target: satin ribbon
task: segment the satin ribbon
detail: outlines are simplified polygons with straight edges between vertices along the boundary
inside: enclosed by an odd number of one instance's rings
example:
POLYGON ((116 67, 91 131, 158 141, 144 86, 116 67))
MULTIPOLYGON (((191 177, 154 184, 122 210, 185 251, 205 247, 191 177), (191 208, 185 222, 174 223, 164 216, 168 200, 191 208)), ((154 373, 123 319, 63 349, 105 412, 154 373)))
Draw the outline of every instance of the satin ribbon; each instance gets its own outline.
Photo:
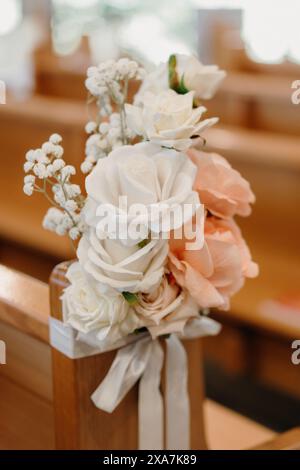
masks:
POLYGON ((212 319, 205 317, 201 317, 191 321, 181 335, 172 334, 166 341, 166 385, 165 389, 166 445, 164 447, 164 411, 163 400, 160 390, 161 372, 164 361, 164 353, 159 339, 154 340, 147 334, 135 335, 112 345, 99 344, 93 334, 86 335, 78 334, 70 327, 55 319, 50 318, 50 341, 52 346, 72 359, 77 359, 105 352, 114 349, 118 349, 116 356, 107 375, 91 397, 96 407, 109 413, 114 411, 132 387, 139 381, 139 400, 138 405, 139 427, 139 448, 145 450, 188 450, 190 446, 190 407, 188 389, 188 364, 187 355, 181 340, 219 334, 220 325, 212 319))

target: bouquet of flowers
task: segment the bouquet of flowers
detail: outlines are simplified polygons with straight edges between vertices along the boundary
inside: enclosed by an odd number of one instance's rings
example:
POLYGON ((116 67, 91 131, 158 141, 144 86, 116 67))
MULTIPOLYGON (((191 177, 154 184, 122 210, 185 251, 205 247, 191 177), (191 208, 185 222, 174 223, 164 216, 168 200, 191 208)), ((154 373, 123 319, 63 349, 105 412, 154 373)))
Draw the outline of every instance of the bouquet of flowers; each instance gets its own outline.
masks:
POLYGON ((78 260, 69 267, 67 277, 70 282, 63 295, 64 321, 78 331, 85 334, 92 332, 100 342, 112 344, 129 335, 148 331, 153 338, 181 332, 192 319, 206 315, 210 307, 228 309, 230 297, 242 287, 245 278, 257 276, 258 266, 252 262, 249 250, 234 219, 235 215, 248 216, 251 211, 250 205, 255 199, 248 183, 222 156, 204 151, 203 131, 217 122, 218 118, 202 119, 206 110, 201 101, 211 98, 226 74, 215 66, 204 66, 194 57, 173 54, 169 60, 147 75, 137 63, 126 58, 105 62, 88 70, 86 84, 89 94, 88 100, 97 110, 95 119, 87 124, 86 157, 81 166, 82 173, 87 174, 85 186, 86 196, 79 186, 71 182, 76 168, 65 163, 61 137, 56 133, 39 149, 30 151, 26 154, 24 192, 29 196, 36 192, 42 192, 52 205, 43 222, 45 228, 79 241, 77 249, 78 260), (132 104, 127 103, 130 80, 141 80, 141 85, 132 104))
POLYGON ((219 332, 219 325, 207 316, 210 308, 228 309, 231 296, 241 288, 246 277, 256 277, 258 269, 235 221, 235 215, 248 216, 255 198, 247 181, 220 155, 206 152, 203 131, 217 122, 218 118, 202 119, 206 109, 201 102, 212 97, 226 74, 215 66, 204 66, 194 57, 173 54, 167 63, 161 64, 154 72, 147 74, 137 63, 126 58, 105 62, 89 69, 86 84, 89 94, 88 102, 96 110, 94 119, 87 124, 86 157, 81 166, 82 173, 86 174, 85 191, 71 181, 77 170, 63 160, 62 138, 56 133, 39 149, 30 151, 26 154, 24 191, 29 197, 35 192, 43 193, 52 205, 43 222, 44 227, 61 235, 68 235, 76 247, 77 261, 70 265, 67 274, 69 284, 62 297, 64 322, 53 326, 55 335, 50 333, 52 346, 65 353, 67 349, 64 343, 68 337, 84 342, 85 346, 76 356, 73 345, 69 357, 75 358, 110 350, 119 349, 107 376, 91 397, 97 407, 111 413, 132 386, 140 379, 140 448, 163 448, 163 412, 159 386, 163 355, 159 339, 166 340, 168 358, 166 372, 170 383, 167 387, 168 449, 189 448, 189 404, 187 388, 187 359, 179 338, 191 338, 219 332), (127 100, 131 80, 141 80, 141 85, 131 105, 127 100))

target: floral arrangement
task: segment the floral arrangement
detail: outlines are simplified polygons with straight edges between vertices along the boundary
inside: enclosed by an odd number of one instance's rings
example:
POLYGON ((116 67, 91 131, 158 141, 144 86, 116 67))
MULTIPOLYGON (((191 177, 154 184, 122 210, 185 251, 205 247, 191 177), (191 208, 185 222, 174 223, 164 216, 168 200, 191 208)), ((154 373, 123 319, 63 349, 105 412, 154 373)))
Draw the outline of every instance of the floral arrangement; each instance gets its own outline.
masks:
POLYGON ((220 155, 206 152, 203 131, 216 123, 218 118, 202 119, 206 109, 201 102, 212 97, 226 74, 215 66, 204 66, 194 57, 173 54, 167 63, 162 64, 153 72, 148 74, 135 62, 125 58, 115 61, 108 61, 89 69, 86 84, 89 94, 88 102, 97 111, 94 119, 87 124, 86 156, 81 166, 82 172, 86 174, 85 191, 71 181, 76 169, 65 163, 61 137, 56 133, 39 149, 30 151, 26 154, 24 191, 29 197, 35 192, 43 193, 51 205, 42 226, 60 235, 68 235, 77 246, 77 261, 70 266, 67 275, 70 285, 66 288, 62 298, 65 323, 84 335, 92 333, 100 343, 113 344, 132 335, 149 332, 152 338, 183 332, 185 327, 195 318, 205 318, 210 308, 228 309, 231 296, 241 288, 246 277, 255 277, 258 271, 234 217, 249 215, 255 199, 248 182, 220 155), (128 103, 128 90, 132 80, 141 80, 141 85, 132 104, 128 103))

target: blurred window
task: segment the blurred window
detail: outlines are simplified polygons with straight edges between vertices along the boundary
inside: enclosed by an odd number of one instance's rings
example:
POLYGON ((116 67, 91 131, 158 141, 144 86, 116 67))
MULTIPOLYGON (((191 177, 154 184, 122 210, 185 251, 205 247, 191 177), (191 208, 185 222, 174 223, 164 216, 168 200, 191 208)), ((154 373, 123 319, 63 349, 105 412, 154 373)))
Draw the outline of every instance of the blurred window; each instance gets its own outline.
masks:
MULTIPOLYGON (((300 0, 171 0, 100 0, 52 0, 53 10, 53 40, 56 53, 67 54, 74 52, 79 45, 83 35, 89 36, 93 56, 96 62, 126 52, 143 61, 158 62, 165 59, 172 51, 185 52, 195 52, 197 48, 197 17, 196 10, 234 9, 242 11, 243 15, 242 35, 245 42, 247 51, 253 60, 268 63, 280 63, 287 58, 300 64, 300 29, 298 23, 300 15, 300 0)), ((9 4, 16 4, 16 0, 1 0, 0 5, 9 4)))
POLYGON ((196 52, 196 16, 193 7, 193 0, 172 0, 172 6, 170 10, 170 0, 56 0, 52 0, 53 8, 53 41, 55 50, 60 54, 69 54, 76 50, 83 35, 87 35, 90 39, 93 58, 97 61, 125 53, 130 54, 143 62, 160 62, 175 50, 179 52, 196 52))
POLYGON ((22 17, 22 5, 20 0, 0 0, 0 35, 5 35, 10 33, 17 28, 21 21, 22 17))
POLYGON ((300 30, 299 26, 300 12, 300 4, 299 0, 253 0, 245 3, 245 7, 243 32, 243 36, 247 45, 247 49, 250 55, 257 61, 268 63, 281 63, 285 58, 300 64, 300 30))
POLYGON ((300 64, 300 29, 299 25, 300 11, 300 0, 193 0, 194 7, 204 9, 241 9, 243 12, 243 20, 242 35, 246 45, 247 52, 252 59, 259 62, 268 63, 280 63, 287 59, 300 64))

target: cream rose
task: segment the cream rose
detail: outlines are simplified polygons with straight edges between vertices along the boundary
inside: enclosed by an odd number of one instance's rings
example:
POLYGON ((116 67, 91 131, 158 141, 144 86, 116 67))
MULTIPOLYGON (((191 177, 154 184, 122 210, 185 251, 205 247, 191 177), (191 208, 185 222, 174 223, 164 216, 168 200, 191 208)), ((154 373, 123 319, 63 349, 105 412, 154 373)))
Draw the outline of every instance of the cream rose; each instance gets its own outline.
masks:
POLYGON ((138 294, 138 303, 133 307, 139 317, 142 324, 147 327, 153 338, 166 334, 177 333, 182 333, 186 324, 190 319, 199 315, 199 309, 196 303, 188 293, 180 288, 175 282, 171 283, 169 281, 168 275, 165 275, 161 283, 157 289, 148 294, 142 293, 138 294))
POLYGON ((86 180, 86 187, 88 198, 84 214, 85 222, 96 230, 99 238, 107 238, 116 239, 127 246, 134 246, 142 240, 148 238, 149 233, 159 238, 162 233, 168 234, 172 229, 180 227, 195 214, 200 202, 198 192, 192 190, 196 174, 196 167, 186 155, 169 149, 162 149, 158 146, 148 143, 143 143, 130 146, 124 146, 114 151, 106 158, 98 161, 97 165, 86 180), (120 228, 125 222, 125 229, 120 235, 120 228), (124 199, 127 207, 123 207, 124 199), (131 209, 138 209, 137 213, 131 209), (141 207, 142 213, 138 213, 141 207))
POLYGON ((90 228, 88 233, 85 234, 80 241, 77 254, 80 263, 82 267, 93 279, 99 283, 99 288, 104 292, 109 292, 114 289, 120 292, 131 292, 135 293, 140 291, 149 292, 160 284, 163 274, 168 252, 168 242, 165 240, 153 240, 141 249, 138 245, 131 247, 127 247, 123 245, 118 241, 108 239, 98 240, 95 229, 90 228))
MULTIPOLYGON (((176 70, 179 82, 189 91, 194 91, 196 99, 210 99, 213 97, 221 83, 226 76, 225 71, 219 69, 218 65, 204 65, 194 56, 176 54, 176 70)), ((156 69, 147 75, 135 97, 134 103, 140 105, 143 101, 145 94, 149 92, 156 94, 169 89, 168 67, 168 63, 161 63, 156 69)))
POLYGON ((141 106, 137 106, 126 104, 127 126, 138 135, 142 136, 151 142, 158 144, 163 147, 173 148, 182 152, 192 146, 193 142, 192 137, 200 136, 205 129, 215 124, 219 120, 216 118, 212 118, 201 121, 202 114, 207 110, 203 106, 193 109, 194 92, 190 92, 184 95, 181 95, 172 90, 168 90, 162 92, 157 95, 149 92, 145 93, 141 106))
POLYGON ((203 65, 195 56, 191 56, 178 54, 176 57, 177 61, 177 67, 176 67, 179 78, 182 82, 185 88, 190 91, 195 91, 195 98, 202 99, 211 99, 216 92, 220 84, 227 75, 224 71, 219 69, 217 65, 203 65))
POLYGON ((99 341, 106 341, 113 343, 133 332, 135 330, 140 327, 140 320, 134 311, 119 292, 111 292, 107 295, 99 291, 98 285, 90 277, 87 273, 83 271, 78 262, 72 264, 68 270, 67 275, 70 285, 66 288, 62 297, 64 318, 64 322, 80 332, 86 334, 94 332, 99 341))

